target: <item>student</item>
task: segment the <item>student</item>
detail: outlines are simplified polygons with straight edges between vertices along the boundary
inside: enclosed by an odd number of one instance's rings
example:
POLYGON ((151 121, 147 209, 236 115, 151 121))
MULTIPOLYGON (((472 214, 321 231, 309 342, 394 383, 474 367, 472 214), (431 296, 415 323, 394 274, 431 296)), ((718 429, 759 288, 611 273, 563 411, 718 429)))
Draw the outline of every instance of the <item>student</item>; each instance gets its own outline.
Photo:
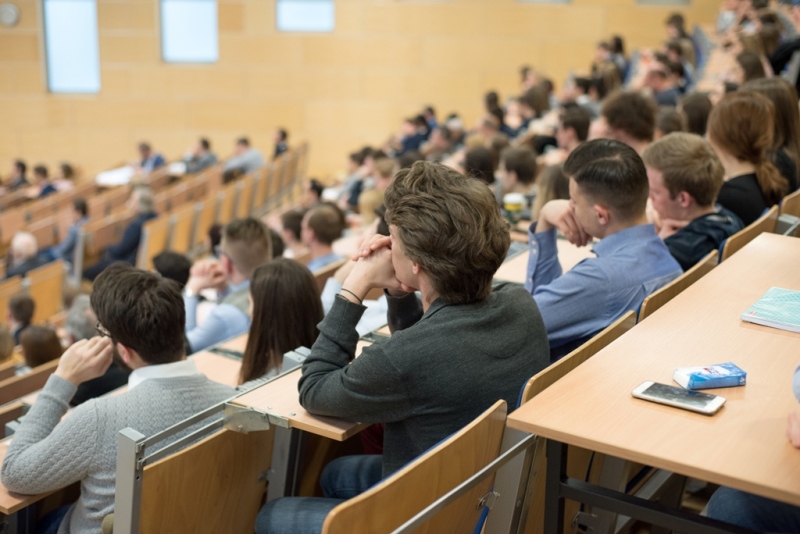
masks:
POLYGON ((78 240, 80 228, 89 221, 88 214, 88 206, 86 200, 82 198, 76 198, 73 202, 72 223, 68 229, 65 238, 58 244, 41 252, 49 262, 60 259, 69 264, 72 263, 75 250, 78 240))
POLYGON ((343 499, 357 494, 397 470, 462 427, 500 398, 515 406, 523 382, 547 365, 547 339, 535 304, 518 285, 505 284, 492 288, 492 277, 504 259, 510 240, 507 227, 487 186, 440 164, 418 162, 408 170, 400 171, 386 193, 386 217, 392 237, 377 236, 367 243, 328 315, 320 324, 320 335, 305 363, 300 383, 300 403, 312 413, 368 423, 385 422, 384 455, 344 457, 328 466, 323 475, 323 489, 329 499, 302 498, 271 501, 260 512, 255 531, 274 533, 308 531, 319 531, 327 513, 343 499), (360 304, 372 288, 386 288, 390 295, 389 320, 395 334, 384 342, 366 347, 359 358, 353 359, 358 337, 355 327, 365 308, 360 304))
POLYGON ((154 269, 163 277, 174 281, 179 284, 180 290, 184 288, 189 278, 192 265, 191 260, 185 255, 172 251, 164 251, 156 255, 152 260, 154 269))
POLYGON ((344 259, 333 252, 332 243, 340 237, 345 225, 343 214, 336 206, 329 204, 323 204, 309 211, 304 215, 301 234, 303 243, 309 250, 312 259, 307 263, 308 269, 313 273, 333 263, 344 259))
POLYGON ((105 257, 96 264, 84 270, 83 277, 89 280, 94 280, 105 268, 116 262, 123 262, 131 265, 135 264, 141 238, 143 225, 148 221, 156 217, 152 190, 146 187, 136 187, 131 194, 127 204, 136 210, 136 216, 124 230, 121 240, 117 243, 108 247, 105 251, 105 257))
POLYGON ((569 180, 563 172, 563 163, 546 167, 539 176, 536 182, 536 195, 531 210, 531 217, 537 217, 543 206, 549 201, 560 199, 569 200, 569 180))
POLYGON ((292 260, 280 258, 258 268, 253 275, 250 288, 250 306, 252 321, 239 375, 239 384, 273 377, 280 372, 284 354, 299 347, 311 347, 317 339, 318 333, 317 325, 323 318, 322 306, 318 294, 316 281, 306 267, 292 260))
POLYGON ((38 325, 30 325, 20 336, 20 343, 25 364, 16 371, 18 375, 29 373, 32 369, 60 357, 63 352, 63 348, 56 332, 51 328, 38 325))
POLYGON ((256 268, 270 260, 272 256, 272 246, 270 232, 262 222, 253 218, 230 221, 224 228, 219 250, 219 260, 200 260, 193 265, 183 293, 186 310, 186 337, 191 353, 199 351, 217 343, 246 332, 250 326, 250 313, 248 300, 250 280, 256 268), (215 289, 218 294, 218 303, 202 323, 197 325, 197 308, 199 301, 199 293, 206 289, 215 289))
POLYGON ((606 122, 608 134, 610 138, 626 144, 641 154, 654 137, 657 108, 656 103, 653 99, 637 92, 629 91, 627 92, 617 92, 608 96, 603 105, 601 113, 606 122))
POLYGON ((5 363, 11 360, 15 346, 14 338, 8 326, 0 323, 0 363, 5 363))
POLYGON ((58 191, 49 179, 49 175, 47 167, 41 164, 34 167, 33 172, 35 184, 38 188, 38 192, 36 198, 41 199, 49 195, 58 191))
POLYGON ((321 182, 312 178, 308 182, 304 190, 303 198, 301 202, 301 208, 308 210, 320 204, 324 190, 325 189, 321 182))
POLYGON ((275 143, 273 156, 273 160, 277 159, 281 155, 289 150, 288 143, 288 131, 283 128, 278 128, 275 133, 274 139, 275 143))
POLYGON ((701 136, 705 136, 707 127, 708 118, 713 106, 707 94, 696 92, 687 95, 680 100, 678 104, 678 110, 684 115, 686 127, 686 131, 701 136))
POLYGON ((14 339, 15 344, 19 346, 21 333, 29 327, 35 310, 35 303, 31 297, 26 294, 18 294, 11 297, 9 301, 6 319, 14 339))
POLYGON ((192 151, 183 158, 186 165, 186 172, 192 174, 200 172, 216 164, 217 162, 217 157, 210 149, 210 142, 205 138, 200 138, 192 151))
POLYGON ((710 144, 699 136, 686 133, 673 133, 654 143, 646 149, 643 158, 647 171, 652 205, 659 217, 659 235, 664 241, 673 257, 678 261, 684 271, 689 269, 710 252, 718 249, 725 239, 743 228, 741 220, 734 214, 723 208, 715 206, 716 197, 723 183, 724 171, 710 144))
POLYGON ((145 142, 141 142, 138 147, 141 159, 139 166, 142 173, 149 174, 166 164, 166 160, 160 153, 153 151, 150 145, 145 142))
POLYGON ((499 185, 497 198, 502 201, 504 195, 510 193, 520 193, 527 196, 529 200, 535 197, 534 182, 537 170, 536 156, 530 148, 522 147, 518 148, 508 148, 501 153, 500 163, 498 171, 499 185))
POLYGON ((236 177, 256 170, 261 168, 265 165, 265 161, 261 152, 254 148, 251 148, 249 139, 245 136, 237 140, 235 145, 234 156, 227 160, 223 166, 223 171, 226 183, 236 177))
POLYGON ((303 257, 308 251, 301 241, 302 228, 302 222, 305 215, 306 211, 301 209, 294 209, 284 212, 281 216, 281 236, 285 245, 284 257, 294 259, 303 257))
POLYGON ((473 178, 476 178, 489 185, 493 184, 495 180, 494 173, 494 165, 491 150, 482 146, 468 149, 465 156, 464 167, 464 174, 473 178))
MULTIPOLYGON (((76 504, 57 510, 47 521, 59 526, 58 532, 99 532, 104 518, 113 512, 117 455, 117 438, 120 430, 131 426, 146 436, 152 436, 232 396, 232 388, 211 381, 197 371, 194 362, 184 357, 184 310, 179 290, 173 282, 123 264, 108 267, 95 281, 91 304, 98 317, 101 336, 75 343, 64 353, 54 374, 50 376, 43 390, 15 433, 2 464, 2 482, 9 491, 25 494, 49 492, 81 481, 81 496, 76 504), (67 417, 62 419, 79 384, 102 375, 111 363, 115 347, 124 362, 132 369, 126 393, 91 400, 78 407, 67 417)), ((209 423, 206 419, 179 433, 176 440, 209 423)))
POLYGON ((47 258, 39 255, 37 240, 34 235, 28 232, 17 232, 12 239, 11 244, 10 255, 12 260, 11 267, 7 269, 5 277, 7 279, 17 276, 25 277, 28 272, 46 264, 48 260, 47 258))
POLYGON ((9 191, 15 191, 19 189, 24 188, 30 185, 30 183, 27 179, 26 175, 27 167, 26 163, 22 160, 16 159, 12 167, 12 172, 9 178, 9 182, 7 187, 9 191))
POLYGON ((558 359, 608 326, 629 310, 638 310, 647 295, 680 275, 682 270, 646 218, 645 211, 648 195, 647 174, 642 160, 631 147, 613 140, 594 140, 583 144, 572 153, 564 165, 564 173, 570 177, 570 201, 554 200, 544 205, 529 231, 530 243, 530 256, 525 286, 537 303, 547 329, 552 358, 558 359), (556 244, 557 229, 574 244, 585 247, 593 238, 600 239, 592 248, 598 258, 586 259, 562 275, 556 244))
POLYGON ((654 139, 660 139, 669 134, 675 132, 681 132, 685 130, 684 119, 683 115, 673 107, 661 106, 658 111, 654 139))
POLYGON ((789 184, 770 160, 768 153, 773 146, 774 124, 774 105, 765 97, 756 93, 737 92, 726 95, 713 109, 709 118, 708 138, 725 170, 724 183, 718 195, 718 202, 739 217, 745 225, 749 225, 760 217, 764 211, 781 200, 789 191, 789 184))
MULTIPOLYGON (((77 406, 90 399, 98 397, 123 386, 127 383, 130 371, 119 359, 116 353, 112 363, 103 375, 86 381, 80 384, 70 402, 71 407, 77 406)), ((73 301, 68 311, 64 327, 67 333, 70 346, 82 340, 87 340, 99 335, 96 327, 98 320, 92 309, 89 295, 77 295, 73 301)))

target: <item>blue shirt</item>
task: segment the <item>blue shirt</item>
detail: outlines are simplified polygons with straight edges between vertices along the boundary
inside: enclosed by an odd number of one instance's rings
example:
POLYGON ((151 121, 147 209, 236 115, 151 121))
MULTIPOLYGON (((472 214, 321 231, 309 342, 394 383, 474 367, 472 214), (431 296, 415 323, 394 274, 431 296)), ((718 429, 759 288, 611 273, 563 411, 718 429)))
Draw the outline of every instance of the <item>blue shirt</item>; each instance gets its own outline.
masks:
POLYGON ((597 257, 584 259, 564 275, 558 259, 556 243, 556 229, 535 234, 535 223, 529 228, 530 254, 525 288, 531 293, 539 308, 545 324, 552 354, 557 355, 556 348, 566 346, 573 348, 576 343, 584 341, 605 328, 630 310, 638 311, 645 297, 682 274, 681 268, 657 234, 652 224, 634 226, 608 236, 594 245, 593 250, 597 257))
POLYGON ((75 247, 77 243, 79 231, 84 224, 89 221, 88 217, 84 217, 69 227, 66 237, 62 242, 52 248, 52 255, 54 259, 61 259, 67 261, 68 263, 72 263, 75 247))
POLYGON ((307 264, 308 269, 313 273, 331 264, 343 259, 342 257, 334 253, 329 253, 329 254, 310 260, 307 264))
MULTIPOLYGON (((197 296, 189 297, 183 296, 186 313, 186 336, 192 353, 199 351, 228 339, 248 332, 250 327, 251 319, 238 308, 232 304, 222 303, 216 305, 201 325, 197 325, 196 319, 199 300, 197 296)), ((245 287, 249 287, 251 281, 247 280, 241 284, 229 287, 225 293, 219 295, 219 300, 223 299, 225 295, 245 287)))

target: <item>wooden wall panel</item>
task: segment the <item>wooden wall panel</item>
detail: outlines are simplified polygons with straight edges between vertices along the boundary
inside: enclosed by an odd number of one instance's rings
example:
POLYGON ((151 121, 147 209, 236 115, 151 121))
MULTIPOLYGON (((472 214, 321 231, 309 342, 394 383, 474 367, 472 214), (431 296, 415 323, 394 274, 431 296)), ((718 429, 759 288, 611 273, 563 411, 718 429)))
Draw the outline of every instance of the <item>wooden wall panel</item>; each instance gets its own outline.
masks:
MULTIPOLYGON (((200 134, 208 137, 221 156, 230 154, 236 137, 247 134, 255 145, 270 153, 274 129, 282 125, 291 131, 291 140, 312 142, 310 174, 328 177, 344 167, 347 154, 365 144, 380 144, 399 127, 399 122, 430 102, 443 114, 458 110, 470 126, 480 117, 483 93, 494 88, 505 97, 518 91, 518 68, 525 63, 542 70, 559 85, 570 72, 586 72, 597 41, 618 32, 626 36, 628 47, 657 46, 665 39, 663 21, 673 8, 637 5, 634 0, 574 0, 566 5, 529 3, 512 0, 445 0, 441 2, 384 0, 336 0, 336 30, 331 34, 280 34, 275 29, 275 0, 218 0, 220 60, 212 65, 170 65, 161 62, 159 0, 97 0, 103 90, 97 95, 54 95, 47 93, 39 0, 11 0, 22 11, 19 26, 0 30, 0 116, 4 121, 0 139, 0 176, 14 157, 53 164, 70 158, 91 173, 136 158, 136 142, 146 139, 170 158, 179 158, 200 134)), ((682 9, 690 24, 713 22, 719 3, 715 0, 692 0, 692 5, 682 9)))

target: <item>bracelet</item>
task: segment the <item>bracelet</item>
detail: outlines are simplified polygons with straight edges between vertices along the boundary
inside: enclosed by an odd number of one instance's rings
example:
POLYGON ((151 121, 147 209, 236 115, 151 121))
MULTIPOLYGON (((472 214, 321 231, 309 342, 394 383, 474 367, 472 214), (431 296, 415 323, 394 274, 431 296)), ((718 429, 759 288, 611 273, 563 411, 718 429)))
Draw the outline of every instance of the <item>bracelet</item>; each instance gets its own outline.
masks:
POLYGON ((341 291, 344 291, 350 294, 354 297, 359 301, 359 304, 363 305, 363 299, 359 298, 356 294, 349 290, 345 288, 341 288, 341 291))

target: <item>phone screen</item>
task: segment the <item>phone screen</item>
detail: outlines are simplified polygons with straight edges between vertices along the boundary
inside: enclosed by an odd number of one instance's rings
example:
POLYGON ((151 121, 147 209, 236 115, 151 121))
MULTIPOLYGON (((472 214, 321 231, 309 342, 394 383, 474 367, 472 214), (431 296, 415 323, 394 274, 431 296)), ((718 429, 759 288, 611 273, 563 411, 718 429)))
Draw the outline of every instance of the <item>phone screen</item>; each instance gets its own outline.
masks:
POLYGON ((642 396, 683 404, 689 406, 700 408, 705 408, 718 397, 704 393, 671 386, 658 383, 654 383, 642 392, 642 396))

